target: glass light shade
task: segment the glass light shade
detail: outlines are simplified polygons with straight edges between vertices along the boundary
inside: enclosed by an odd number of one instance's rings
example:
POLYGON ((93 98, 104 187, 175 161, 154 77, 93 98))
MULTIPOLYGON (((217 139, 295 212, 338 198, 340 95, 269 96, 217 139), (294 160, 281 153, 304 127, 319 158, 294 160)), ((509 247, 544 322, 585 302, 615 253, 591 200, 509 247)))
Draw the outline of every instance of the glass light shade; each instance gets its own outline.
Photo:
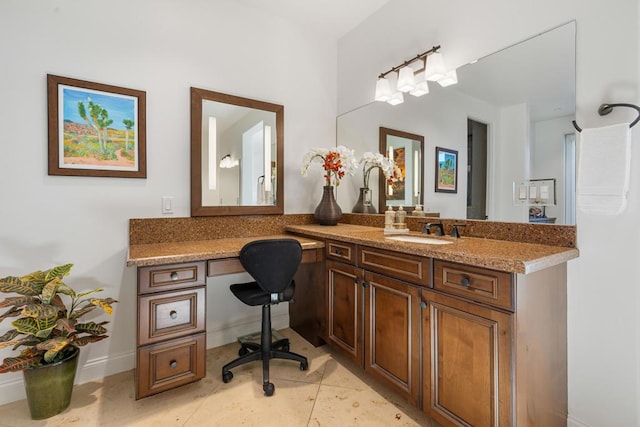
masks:
POLYGON ((397 89, 402 92, 408 92, 414 89, 416 85, 413 69, 409 66, 405 66, 399 70, 398 76, 397 89))
POLYGON ((438 52, 436 52, 427 56, 426 60, 425 71, 425 79, 431 81, 437 81, 442 78, 446 75, 446 70, 442 54, 438 52))
POLYGON ((410 93, 412 95, 418 97, 429 93, 429 89, 427 80, 418 79, 418 82, 415 87, 410 93))
POLYGON ((455 84, 458 82, 457 78, 457 74, 455 69, 448 71, 444 77, 438 80, 438 83, 443 87, 444 87, 455 84))
POLYGON ((378 101, 385 102, 391 100, 392 94, 390 87, 389 81, 385 78, 379 78, 376 84, 375 100, 378 101))
POLYGON ((237 160, 232 160, 231 156, 229 155, 225 155, 221 160, 219 166, 221 168, 231 168, 235 167, 239 165, 239 161, 237 160))
POLYGON ((397 105, 403 103, 404 101, 403 93, 399 91, 392 95, 391 99, 387 101, 389 104, 393 105, 397 105))

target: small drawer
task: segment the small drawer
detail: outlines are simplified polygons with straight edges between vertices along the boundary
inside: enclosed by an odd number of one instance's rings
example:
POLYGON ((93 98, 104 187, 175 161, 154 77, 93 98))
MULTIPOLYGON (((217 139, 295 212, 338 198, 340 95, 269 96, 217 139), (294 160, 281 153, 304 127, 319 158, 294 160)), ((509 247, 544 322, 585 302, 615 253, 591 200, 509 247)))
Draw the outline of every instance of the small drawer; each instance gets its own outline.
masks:
POLYGON ((328 240, 326 243, 326 254, 327 258, 349 263, 354 265, 356 261, 356 251, 355 244, 348 243, 337 241, 328 240))
POLYGON ((136 400, 144 397, 199 380, 205 376, 206 344, 205 333, 163 343, 138 348, 137 355, 138 359, 137 364, 138 368, 136 373, 138 387, 136 391, 136 400))
POLYGON ((139 288, 138 292, 142 294, 191 287, 206 284, 205 265, 205 261, 200 262, 147 267, 140 267, 138 270, 138 284, 139 288))
POLYGON ((359 247, 359 255, 358 266, 367 270, 383 274, 390 277, 429 287, 430 282, 429 265, 429 258, 368 247, 359 247))
POLYGON ((206 302, 205 287, 201 287, 169 293, 144 295, 139 297, 138 304, 138 345, 144 345, 163 340, 171 339, 205 330, 205 308, 206 302))
POLYGON ((444 292, 513 311, 513 297, 512 274, 476 267, 435 260, 434 265, 434 288, 444 292))

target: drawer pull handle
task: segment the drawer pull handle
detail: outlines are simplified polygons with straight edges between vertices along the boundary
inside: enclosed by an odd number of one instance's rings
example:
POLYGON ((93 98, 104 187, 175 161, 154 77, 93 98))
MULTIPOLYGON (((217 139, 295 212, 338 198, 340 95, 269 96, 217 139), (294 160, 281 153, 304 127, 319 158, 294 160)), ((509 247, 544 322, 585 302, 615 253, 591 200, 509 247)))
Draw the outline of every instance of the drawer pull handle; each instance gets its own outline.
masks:
POLYGON ((176 319, 177 317, 177 312, 174 310, 173 310, 168 314, 170 314, 170 318, 172 319, 176 319))
POLYGON ((170 275, 171 280, 174 281, 178 280, 178 273, 174 271, 170 275))
POLYGON ((340 248, 336 248, 335 251, 336 254, 338 255, 342 255, 342 249, 340 248))
POLYGON ((173 360, 170 363, 170 367, 173 369, 177 368, 178 364, 177 365, 177 361, 173 360))
POLYGON ((463 277, 461 281, 461 285, 465 287, 469 287, 471 283, 470 284, 470 279, 467 277, 463 277))

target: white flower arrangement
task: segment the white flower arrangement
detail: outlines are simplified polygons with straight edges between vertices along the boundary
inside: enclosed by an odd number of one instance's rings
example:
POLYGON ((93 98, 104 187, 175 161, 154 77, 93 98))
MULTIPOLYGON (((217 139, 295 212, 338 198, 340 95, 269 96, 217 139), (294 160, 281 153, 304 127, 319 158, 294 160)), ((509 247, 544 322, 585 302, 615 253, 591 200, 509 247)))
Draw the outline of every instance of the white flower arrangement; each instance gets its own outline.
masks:
POLYGON ((365 152, 360 162, 363 164, 363 172, 364 188, 369 188, 369 180, 371 171, 375 169, 380 169, 385 177, 388 185, 393 185, 394 182, 402 178, 402 173, 400 169, 393 160, 386 157, 379 153, 365 152))
POLYGON ((345 174, 353 175, 358 167, 358 162, 355 156, 354 150, 351 150, 341 145, 336 147, 335 149, 317 148, 312 149, 304 155, 301 172, 303 176, 307 176, 309 166, 313 163, 317 163, 321 164, 325 171, 324 177, 326 186, 334 185, 338 186, 345 174))

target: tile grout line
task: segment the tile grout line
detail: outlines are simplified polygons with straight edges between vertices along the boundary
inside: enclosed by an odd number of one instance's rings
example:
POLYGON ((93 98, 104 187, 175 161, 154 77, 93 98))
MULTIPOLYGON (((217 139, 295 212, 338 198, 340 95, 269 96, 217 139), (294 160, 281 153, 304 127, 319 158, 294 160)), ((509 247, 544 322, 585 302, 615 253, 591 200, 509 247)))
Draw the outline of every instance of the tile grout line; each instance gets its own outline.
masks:
POLYGON ((322 386, 322 382, 323 382, 327 367, 327 361, 325 361, 321 378, 318 384, 318 386, 314 400, 309 416, 307 424, 307 427, 311 426, 310 425, 311 419, 312 419, 316 404, 318 400, 319 393, 322 386))

